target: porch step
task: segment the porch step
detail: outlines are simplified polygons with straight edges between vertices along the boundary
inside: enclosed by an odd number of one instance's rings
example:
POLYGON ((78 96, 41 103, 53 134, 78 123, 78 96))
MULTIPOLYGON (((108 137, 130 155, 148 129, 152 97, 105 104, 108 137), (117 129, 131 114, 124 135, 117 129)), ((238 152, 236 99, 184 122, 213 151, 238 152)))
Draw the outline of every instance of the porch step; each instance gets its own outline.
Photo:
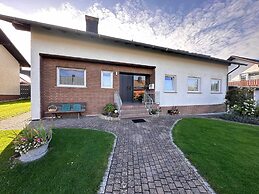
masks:
POLYGON ((143 104, 131 104, 129 105, 125 104, 127 105, 122 105, 120 112, 120 118, 122 119, 137 118, 141 118, 150 116, 147 110, 143 104))

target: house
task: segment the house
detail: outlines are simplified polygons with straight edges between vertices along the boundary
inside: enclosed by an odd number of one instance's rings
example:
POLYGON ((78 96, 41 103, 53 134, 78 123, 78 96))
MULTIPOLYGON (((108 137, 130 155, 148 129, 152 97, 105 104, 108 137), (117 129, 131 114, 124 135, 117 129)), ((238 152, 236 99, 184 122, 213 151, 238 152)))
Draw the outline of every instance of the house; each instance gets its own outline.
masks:
POLYGON ((118 105, 122 100, 122 107, 127 105, 136 111, 142 107, 137 101, 140 95, 146 93, 146 99, 153 103, 153 101, 160 106, 164 113, 173 106, 177 106, 179 110, 182 114, 195 114, 204 113, 225 112, 224 98, 226 93, 228 67, 231 63, 230 61, 199 54, 186 52, 187 51, 177 50, 106 36, 98 34, 98 18, 86 16, 86 31, 82 31, 23 19, 8 16, 0 15, 0 19, 11 22, 16 29, 30 31, 31 33, 31 60, 32 66, 31 70, 32 88, 32 119, 36 120, 44 117, 50 103, 59 102, 87 102, 87 110, 85 114, 90 115, 100 114, 105 104, 116 101, 118 105))
POLYGON ((12 43, 1 29, 0 30, 0 83, 0 101, 4 101, 18 99, 20 98, 20 68, 23 67, 30 67, 29 63, 27 61, 12 43))
MULTIPOLYGON (((248 58, 239 56, 230 56, 228 60, 235 62, 246 64, 246 66, 241 66, 233 72, 229 74, 228 81, 229 83, 227 84, 231 87, 247 87, 254 88, 254 99, 257 101, 259 101, 259 60, 255 59, 248 58)), ((233 70, 233 69, 237 67, 234 64, 229 67, 229 71, 233 70)))

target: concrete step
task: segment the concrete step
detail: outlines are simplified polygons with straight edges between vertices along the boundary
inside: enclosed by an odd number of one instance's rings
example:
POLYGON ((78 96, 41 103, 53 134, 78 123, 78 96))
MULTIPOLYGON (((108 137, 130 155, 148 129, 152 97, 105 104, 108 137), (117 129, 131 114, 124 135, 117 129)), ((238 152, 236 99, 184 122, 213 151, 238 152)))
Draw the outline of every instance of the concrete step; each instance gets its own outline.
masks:
POLYGON ((124 110, 126 109, 121 109, 120 113, 123 114, 136 114, 147 113, 148 112, 146 108, 142 108, 140 109, 128 109, 124 110))
POLYGON ((144 118, 152 116, 147 113, 143 114, 144 113, 140 114, 132 114, 120 115, 120 118, 123 119, 131 119, 144 118))

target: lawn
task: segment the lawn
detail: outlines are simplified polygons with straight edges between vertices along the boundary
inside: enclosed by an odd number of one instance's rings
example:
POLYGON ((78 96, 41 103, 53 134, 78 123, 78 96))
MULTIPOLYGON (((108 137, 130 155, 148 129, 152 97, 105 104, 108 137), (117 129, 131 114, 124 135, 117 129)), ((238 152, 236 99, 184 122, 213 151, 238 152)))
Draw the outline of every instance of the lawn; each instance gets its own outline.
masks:
POLYGON ((39 160, 28 164, 18 164, 13 168, 11 170, 8 160, 13 153, 13 150, 10 143, 0 155, 0 183, 1 193, 95 193, 98 191, 100 183, 107 167, 108 159, 111 152, 114 140, 114 135, 107 133, 93 130, 79 129, 53 129, 53 138, 50 144, 50 149, 46 156, 39 160))
POLYGON ((30 100, 17 100, 19 101, 5 102, 0 102, 0 120, 7 119, 7 118, 15 116, 26 112, 30 111, 30 109, 31 105, 30 100))
POLYGON ((222 194, 242 194, 259 193, 259 127, 248 125, 215 120, 211 119, 201 119, 196 118, 194 119, 184 119, 179 122, 173 130, 173 135, 175 143, 179 146, 186 156, 204 177, 205 177, 216 192, 222 194))

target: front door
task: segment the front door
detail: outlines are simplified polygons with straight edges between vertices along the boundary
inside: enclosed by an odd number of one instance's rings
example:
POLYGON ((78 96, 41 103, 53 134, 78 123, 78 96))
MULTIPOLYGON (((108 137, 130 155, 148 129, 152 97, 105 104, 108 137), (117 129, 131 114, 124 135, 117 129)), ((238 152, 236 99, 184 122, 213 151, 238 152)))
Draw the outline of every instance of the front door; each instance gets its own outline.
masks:
POLYGON ((133 75, 125 74, 120 74, 120 96, 122 100, 122 102, 133 102, 133 75))

